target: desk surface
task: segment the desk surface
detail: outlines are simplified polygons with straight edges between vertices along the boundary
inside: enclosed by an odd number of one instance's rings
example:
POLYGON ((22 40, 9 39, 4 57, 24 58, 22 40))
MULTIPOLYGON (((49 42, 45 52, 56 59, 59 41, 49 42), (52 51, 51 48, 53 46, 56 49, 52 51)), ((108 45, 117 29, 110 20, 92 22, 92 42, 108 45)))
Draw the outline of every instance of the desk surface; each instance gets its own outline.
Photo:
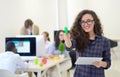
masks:
MULTIPOLYGON (((68 57, 66 58, 61 58, 58 60, 51 59, 47 59, 47 63, 42 66, 41 67, 38 63, 38 65, 34 64, 34 62, 32 61, 28 63, 28 67, 25 69, 19 69, 16 71, 20 71, 33 72, 38 72, 49 69, 49 68, 54 66, 60 63, 64 62, 68 60, 70 60, 70 58, 68 57)), ((39 58, 39 60, 40 60, 40 59, 39 58)))

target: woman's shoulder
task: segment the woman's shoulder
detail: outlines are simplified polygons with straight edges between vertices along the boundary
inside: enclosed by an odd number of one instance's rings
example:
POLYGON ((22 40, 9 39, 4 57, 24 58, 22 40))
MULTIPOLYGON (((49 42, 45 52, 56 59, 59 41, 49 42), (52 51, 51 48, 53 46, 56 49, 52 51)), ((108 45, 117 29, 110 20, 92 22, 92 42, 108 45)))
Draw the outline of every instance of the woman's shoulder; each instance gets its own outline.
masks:
POLYGON ((103 36, 96 35, 96 37, 102 40, 102 41, 109 42, 109 39, 107 37, 103 36))
POLYGON ((51 42, 51 45, 55 45, 55 42, 51 42))
POLYGON ((48 41, 46 41, 46 44, 52 44, 52 42, 48 41))
POLYGON ((53 48, 54 46, 55 48, 55 42, 48 42, 48 44, 46 44, 53 48))

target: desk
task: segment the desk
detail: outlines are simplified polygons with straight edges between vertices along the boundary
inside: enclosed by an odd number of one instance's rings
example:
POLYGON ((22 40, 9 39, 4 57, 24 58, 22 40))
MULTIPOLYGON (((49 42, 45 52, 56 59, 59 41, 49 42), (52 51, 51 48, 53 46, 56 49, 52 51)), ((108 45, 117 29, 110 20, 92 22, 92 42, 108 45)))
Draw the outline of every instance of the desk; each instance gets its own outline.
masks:
POLYGON ((71 67, 71 61, 69 57, 66 58, 62 58, 58 60, 50 59, 47 60, 47 64, 44 65, 42 67, 38 65, 35 65, 32 60, 32 61, 28 63, 28 68, 25 69, 18 69, 17 71, 25 71, 25 72, 37 72, 39 74, 36 76, 41 77, 44 76, 46 74, 46 72, 49 68, 51 68, 51 67, 56 66, 58 71, 58 77, 63 77, 61 76, 61 72, 62 71, 60 67, 60 65, 61 63, 69 62, 67 63, 69 65, 67 66, 66 71, 71 67), (43 72, 41 73, 41 72, 43 72), (69 63, 69 64, 68 63, 69 63))

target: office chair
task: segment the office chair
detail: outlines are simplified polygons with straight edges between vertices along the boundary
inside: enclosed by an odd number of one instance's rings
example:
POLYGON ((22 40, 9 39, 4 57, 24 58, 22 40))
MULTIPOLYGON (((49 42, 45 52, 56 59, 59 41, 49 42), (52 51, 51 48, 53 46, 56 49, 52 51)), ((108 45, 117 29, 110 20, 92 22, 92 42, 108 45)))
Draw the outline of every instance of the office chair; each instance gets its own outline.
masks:
POLYGON ((29 77, 28 74, 29 73, 24 73, 20 74, 15 74, 15 77, 29 77))
POLYGON ((26 73, 18 74, 14 74, 14 73, 4 69, 0 69, 0 77, 28 77, 28 74, 26 73))
POLYGON ((118 42, 113 40, 109 39, 110 43, 110 48, 113 48, 118 46, 118 42))
POLYGON ((15 77, 15 74, 7 70, 1 69, 0 70, 0 76, 3 77, 15 77))

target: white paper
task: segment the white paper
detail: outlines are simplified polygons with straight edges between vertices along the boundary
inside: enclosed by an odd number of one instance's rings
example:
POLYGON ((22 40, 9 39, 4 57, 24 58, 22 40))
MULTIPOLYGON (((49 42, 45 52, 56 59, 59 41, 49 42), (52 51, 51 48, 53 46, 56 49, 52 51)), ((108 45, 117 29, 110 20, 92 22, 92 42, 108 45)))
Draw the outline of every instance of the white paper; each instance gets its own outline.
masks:
POLYGON ((97 61, 101 61, 102 59, 102 57, 79 57, 75 63, 75 64, 82 65, 90 65, 94 62, 97 61))

